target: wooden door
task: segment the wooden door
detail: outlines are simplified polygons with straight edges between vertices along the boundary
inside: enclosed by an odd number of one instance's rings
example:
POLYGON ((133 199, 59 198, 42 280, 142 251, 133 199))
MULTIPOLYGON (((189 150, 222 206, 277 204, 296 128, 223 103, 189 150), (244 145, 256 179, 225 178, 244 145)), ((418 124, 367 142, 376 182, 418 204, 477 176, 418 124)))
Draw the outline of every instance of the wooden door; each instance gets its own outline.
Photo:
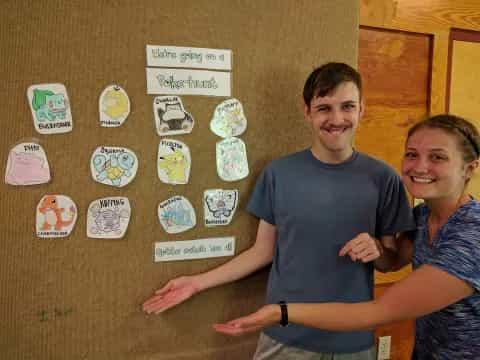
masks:
MULTIPOLYGON (((356 147, 360 150, 368 153, 387 162, 399 171, 406 133, 409 127, 417 120, 427 115, 429 106, 428 102, 429 96, 431 45, 431 37, 426 35, 373 28, 361 27, 359 34, 359 69, 362 75, 364 83, 364 98, 366 110, 356 138, 356 147)), ((414 332, 414 321, 404 321, 379 327, 376 331, 376 336, 390 335, 392 339, 390 360, 409 360, 413 346, 414 332)), ((386 274, 376 273, 376 284, 375 295, 378 296, 388 288, 389 284, 400 279, 410 271, 410 266, 398 272, 386 274)))

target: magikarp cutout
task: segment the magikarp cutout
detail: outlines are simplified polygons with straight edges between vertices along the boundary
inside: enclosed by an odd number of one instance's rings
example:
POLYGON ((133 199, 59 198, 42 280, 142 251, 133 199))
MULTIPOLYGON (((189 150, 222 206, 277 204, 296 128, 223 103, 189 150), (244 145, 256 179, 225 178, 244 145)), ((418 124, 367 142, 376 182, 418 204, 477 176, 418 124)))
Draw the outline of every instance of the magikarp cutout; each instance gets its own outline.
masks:
POLYGON ((232 137, 240 135, 246 130, 247 124, 247 120, 244 113, 242 105, 239 100, 233 98, 224 101, 218 105, 217 105, 210 123, 210 128, 212 132, 221 137, 224 138, 232 137))
POLYGON ((222 180, 229 181, 235 181, 240 180, 248 176, 249 172, 246 149, 244 142, 240 138, 231 137, 216 143, 216 153, 217 173, 222 180))
POLYGON ((228 225, 232 219, 238 204, 238 190, 209 189, 204 192, 204 214, 205 226, 210 227, 220 225, 228 225))
POLYGON ((117 85, 110 85, 104 89, 99 99, 100 126, 105 127, 117 127, 123 124, 130 112, 130 100, 125 90, 121 87, 117 85))
POLYGON ((192 228, 196 225, 196 217, 194 209, 191 203, 184 196, 174 196, 160 203, 158 207, 158 215, 160 223, 167 233, 173 234, 182 232, 192 228))
POLYGON ((157 132, 160 136, 190 133, 192 131, 194 124, 194 120, 191 114, 185 111, 185 110, 180 97, 176 96, 158 96, 154 98, 153 107, 157 132))
POLYGON ((27 90, 27 96, 29 105, 32 113, 35 129, 42 134, 50 134, 70 132, 73 128, 73 124, 68 95, 64 84, 52 83, 54 84, 40 84, 30 86, 27 90))
POLYGON ((69 235, 73 229, 77 218, 77 207, 70 197, 63 195, 45 195, 40 201, 36 209, 36 236, 42 238, 48 238, 65 237, 69 235))
POLYGON ((131 208, 128 198, 124 197, 105 197, 107 198, 98 199, 92 202, 91 203, 88 209, 87 216, 87 236, 90 238, 96 238, 113 239, 122 238, 127 230, 131 214, 131 208))
POLYGON ((49 182, 51 178, 49 164, 44 150, 41 145, 33 142, 26 142, 16 145, 11 149, 8 157, 5 178, 5 183, 13 185, 35 185, 49 182))
POLYGON ((92 176, 95 181, 108 185, 118 187, 122 187, 130 183, 135 178, 138 167, 138 161, 137 157, 133 151, 124 147, 102 146, 96 149, 92 155, 90 167, 92 176))
POLYGON ((168 184, 184 184, 188 183, 191 165, 191 160, 190 151, 187 145, 180 141, 169 139, 162 139, 159 144, 158 153, 158 159, 157 164, 158 176, 161 181, 168 184))

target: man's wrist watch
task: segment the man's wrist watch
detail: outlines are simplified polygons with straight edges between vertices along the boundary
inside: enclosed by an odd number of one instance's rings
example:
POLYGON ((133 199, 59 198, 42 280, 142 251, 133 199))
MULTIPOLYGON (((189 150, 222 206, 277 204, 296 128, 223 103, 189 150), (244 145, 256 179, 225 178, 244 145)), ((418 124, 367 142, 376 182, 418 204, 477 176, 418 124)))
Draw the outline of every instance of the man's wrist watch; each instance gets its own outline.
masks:
POLYGON ((288 312, 287 305, 285 301, 281 301, 277 304, 280 306, 281 312, 281 316, 280 325, 284 327, 288 326, 289 325, 288 316, 288 312))

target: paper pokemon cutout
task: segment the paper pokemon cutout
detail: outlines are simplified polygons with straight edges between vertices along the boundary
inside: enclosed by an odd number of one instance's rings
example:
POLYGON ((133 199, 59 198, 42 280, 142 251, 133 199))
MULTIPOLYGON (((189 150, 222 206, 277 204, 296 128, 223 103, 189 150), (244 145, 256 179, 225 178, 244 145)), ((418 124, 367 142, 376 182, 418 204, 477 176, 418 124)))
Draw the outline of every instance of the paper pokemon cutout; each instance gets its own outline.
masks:
POLYGON ((64 195, 44 195, 38 204, 36 210, 36 236, 42 238, 48 238, 65 237, 69 235, 73 229, 77 218, 77 209, 75 204, 72 199, 64 195))
POLYGON ((88 209, 87 216, 87 236, 90 238, 94 238, 115 239, 123 237, 127 229, 131 214, 131 208, 128 198, 124 197, 105 197, 107 198, 98 199, 92 202, 91 203, 88 209))
POLYGON ((209 189, 204 192, 204 219, 206 227, 221 225, 228 225, 232 219, 238 204, 238 190, 209 189))
POLYGON ((211 119, 210 126, 211 131, 222 138, 226 138, 240 135, 246 130, 247 124, 247 120, 244 114, 243 107, 239 100, 233 98, 224 101, 217 106, 214 112, 213 118, 211 119))
POLYGON ((190 151, 187 145, 181 141, 169 139, 162 139, 159 144, 158 153, 158 159, 157 164, 158 176, 161 181, 168 184, 184 184, 188 183, 191 165, 191 160, 190 151))
POLYGON ((217 172, 220 178, 225 181, 235 181, 240 180, 248 176, 249 172, 246 150, 246 147, 243 141, 239 138, 231 137, 216 143, 216 154, 217 172))
POLYGON ((100 126, 105 127, 117 127, 123 124, 130 112, 130 100, 125 90, 121 87, 117 85, 110 85, 104 89, 99 99, 100 126))
POLYGON ((32 113, 35 129, 42 134, 50 134, 70 132, 73 128, 73 123, 67 91, 63 84, 39 84, 30 86, 27 90, 27 96, 29 105, 32 113))
POLYGON ((196 225, 196 217, 194 209, 191 203, 184 196, 174 196, 160 203, 158 207, 158 217, 161 225, 167 233, 173 234, 182 232, 192 228, 196 225))
POLYGON ((157 132, 159 136, 191 133, 194 125, 194 120, 191 114, 185 111, 185 110, 180 97, 176 96, 158 96, 154 98, 153 107, 157 132))
POLYGON ((137 157, 133 151, 123 147, 101 146, 96 149, 92 155, 91 162, 91 173, 94 180, 101 183, 117 187, 123 187, 132 181, 135 177, 138 167, 138 161, 137 157))
POLYGON ((34 142, 25 142, 17 145, 11 149, 8 158, 5 179, 5 183, 13 185, 35 185, 49 182, 51 178, 49 164, 44 150, 41 145, 34 142))

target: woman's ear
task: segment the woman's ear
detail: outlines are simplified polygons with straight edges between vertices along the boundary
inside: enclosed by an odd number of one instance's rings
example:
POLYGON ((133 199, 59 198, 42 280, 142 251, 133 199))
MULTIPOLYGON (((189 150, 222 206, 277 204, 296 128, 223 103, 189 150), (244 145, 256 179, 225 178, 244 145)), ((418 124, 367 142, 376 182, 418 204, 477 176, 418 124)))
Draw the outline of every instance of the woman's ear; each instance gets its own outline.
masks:
POLYGON ((468 164, 467 163, 466 174, 466 178, 469 179, 471 178, 480 165, 480 161, 479 159, 475 159, 477 160, 474 160, 468 164))

